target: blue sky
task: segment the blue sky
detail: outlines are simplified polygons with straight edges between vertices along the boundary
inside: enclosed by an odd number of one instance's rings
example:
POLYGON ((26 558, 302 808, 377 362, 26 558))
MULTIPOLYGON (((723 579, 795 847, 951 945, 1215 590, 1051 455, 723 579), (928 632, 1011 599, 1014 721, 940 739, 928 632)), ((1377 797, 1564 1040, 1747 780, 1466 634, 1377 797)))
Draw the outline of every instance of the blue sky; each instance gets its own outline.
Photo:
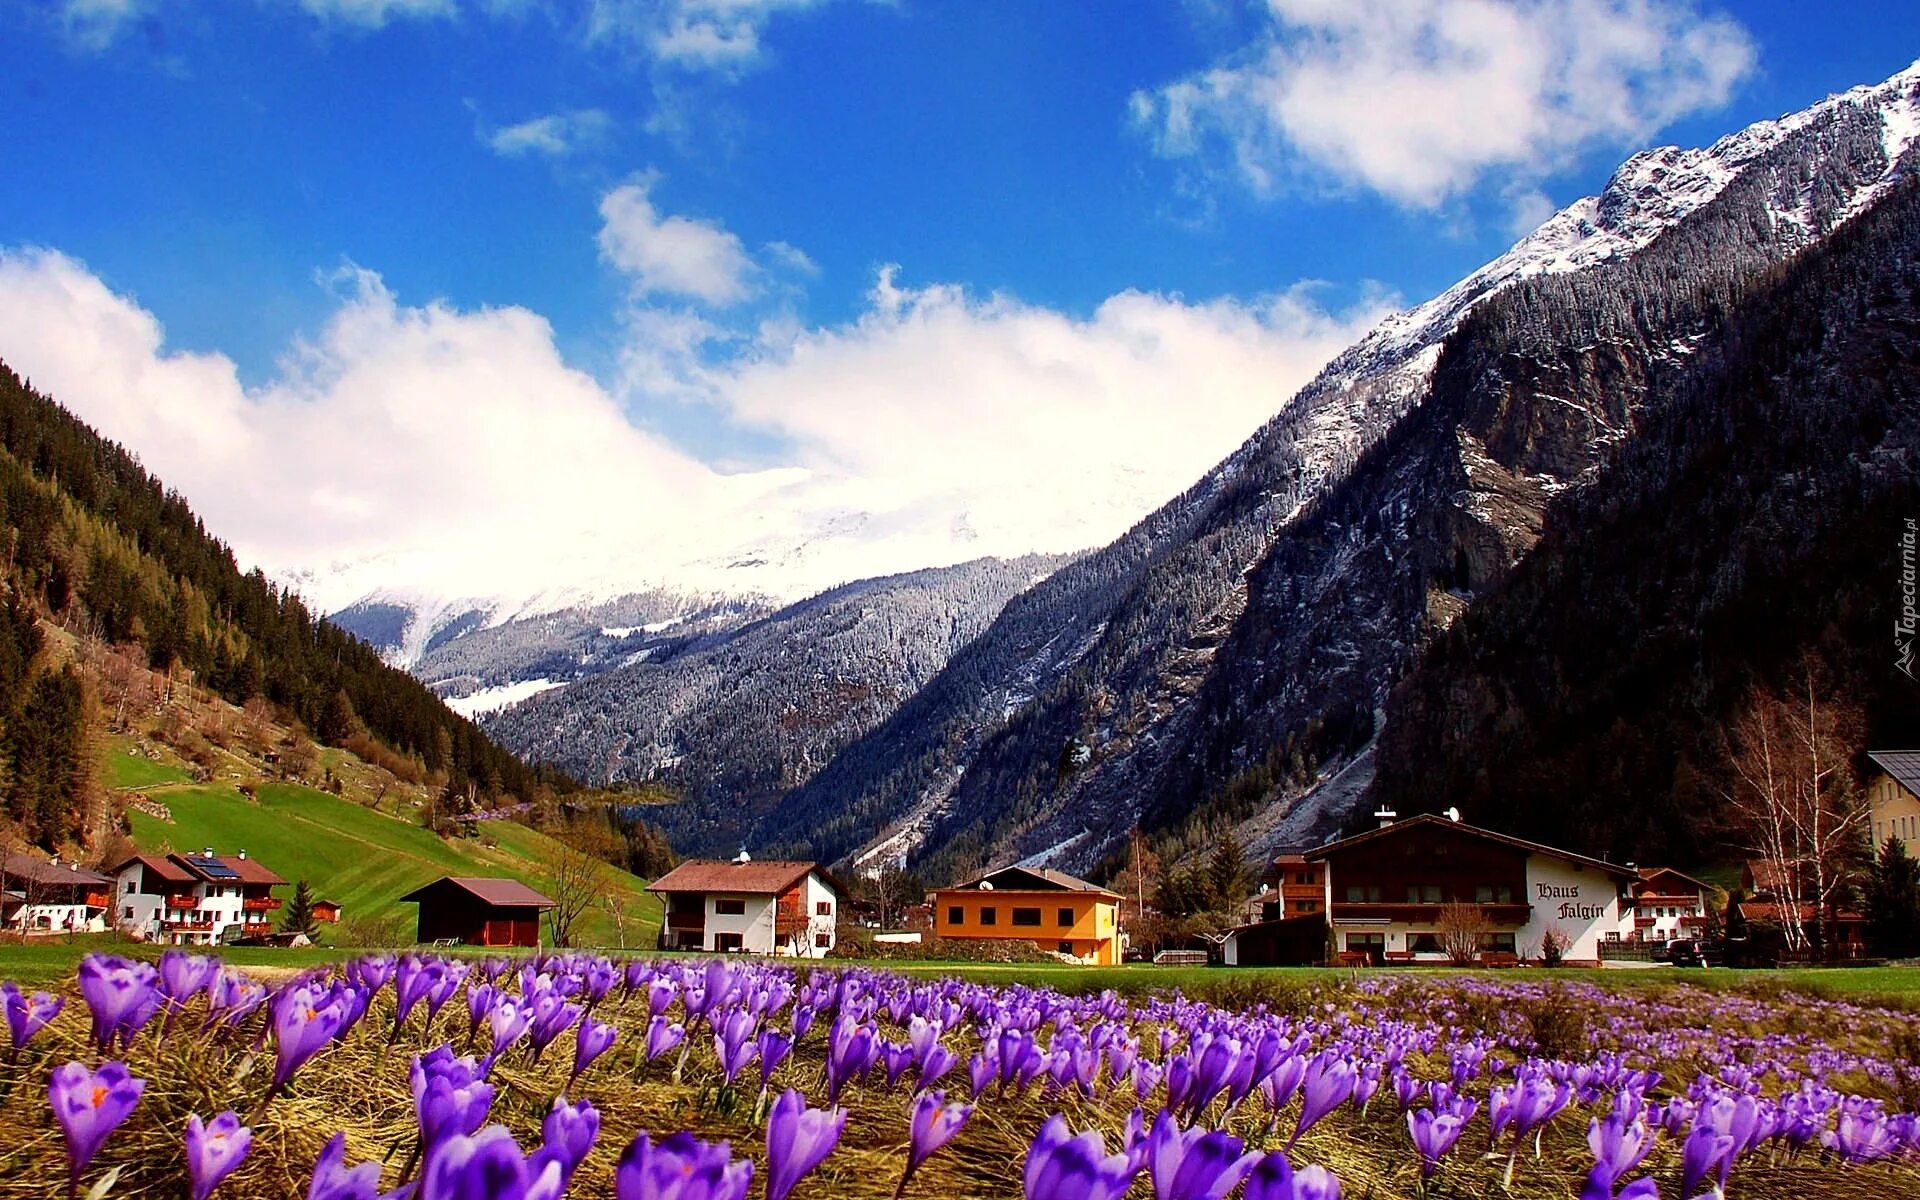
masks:
MULTIPOLYGON (((801 479, 832 484, 814 510, 898 533, 916 522, 941 528, 871 560, 890 570, 919 552, 947 558, 952 527, 991 528, 984 551, 1111 535, 1226 452, 1389 301, 1420 301, 1497 254, 1551 209, 1599 188, 1621 157, 1649 143, 1694 144, 1905 68, 1920 52, 1920 11, 1908 4, 1682 4, 1616 0, 1412 0, 1366 15, 1327 0, 1066 3, 1014 0, 41 0, 0 8, 9 64, 0 111, 0 242, 23 277, 99 292, 73 316, 74 343, 151 321, 123 370, 106 376, 0 332, 0 356, 62 386, 59 397, 144 451, 253 556, 283 568, 380 555, 391 565, 452 534, 432 520, 395 533, 394 511, 464 505, 473 522, 496 519, 481 499, 300 474, 298 501, 263 516, 256 495, 195 474, 216 452, 200 425, 261 445, 275 409, 375 403, 342 381, 440 360, 503 313, 526 343, 517 387, 580 395, 588 425, 613 413, 642 437, 630 459, 693 493, 746 489, 750 512, 793 503, 801 479), (970 449, 959 426, 949 444, 990 480, 1033 474, 1036 460, 1002 451, 1090 423, 1111 424, 1061 491, 1020 501, 1056 531, 1020 530, 955 477, 923 494, 874 482, 899 455, 846 439, 872 409, 832 406, 837 370, 898 381, 867 404, 900 407, 906 432, 999 387, 1045 409, 1047 361, 1064 361, 1097 390, 1102 346, 1172 345, 1184 336, 1195 359, 1161 361, 1163 391, 1105 408, 1076 393, 1057 427, 1010 424, 970 449), (1218 405, 1168 385, 1232 356, 1211 337, 1247 348, 1246 376, 1222 380, 1218 405), (1038 371, 980 378, 954 368, 997 347, 1038 371), (200 380, 183 398, 155 381, 171 372, 200 380)), ((568 500, 644 506, 641 524, 693 526, 692 544, 736 540, 738 508, 594 494, 568 500)), ((413 403, 440 422, 542 420, 503 401, 399 391, 373 429, 413 403)), ((400 571, 415 586, 481 589, 447 561, 400 571)), ((515 469, 456 443, 432 471, 515 469)), ((1011 417, 973 412, 968 429, 1011 417)))

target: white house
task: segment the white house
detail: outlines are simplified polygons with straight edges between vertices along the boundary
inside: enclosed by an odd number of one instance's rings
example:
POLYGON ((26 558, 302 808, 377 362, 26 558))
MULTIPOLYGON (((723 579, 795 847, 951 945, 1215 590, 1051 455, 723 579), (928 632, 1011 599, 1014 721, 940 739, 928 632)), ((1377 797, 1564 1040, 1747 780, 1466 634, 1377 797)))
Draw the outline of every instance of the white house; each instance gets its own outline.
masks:
POLYGON ((241 851, 233 857, 218 857, 209 848, 196 855, 136 855, 115 866, 114 924, 139 939, 175 945, 212 945, 234 936, 261 936, 272 931, 272 914, 283 903, 270 893, 286 881, 241 851))
POLYGON ((845 889, 817 863, 792 861, 754 862, 744 854, 732 862, 689 859, 649 885, 648 890, 662 896, 666 909, 660 948, 823 958, 834 946, 839 903, 845 889))
POLYGON ((1712 890, 1707 884, 1670 868, 1646 867, 1638 869, 1639 878, 1633 885, 1633 939, 1650 942, 1662 942, 1703 936, 1708 922, 1708 897, 1712 890))
POLYGON ((1380 962, 1446 961, 1442 934, 1450 906, 1470 906, 1478 923, 1480 953, 1491 960, 1540 957, 1549 934, 1561 943, 1564 960, 1597 963, 1602 942, 1628 939, 1633 930, 1632 888, 1640 874, 1633 868, 1467 825, 1446 816, 1426 814, 1399 821, 1384 812, 1382 827, 1307 851, 1305 859, 1324 863, 1325 910, 1337 952, 1380 962))
POLYGON ((0 921, 12 932, 30 936, 104 931, 113 882, 105 876, 71 862, 17 854, 0 855, 0 921))

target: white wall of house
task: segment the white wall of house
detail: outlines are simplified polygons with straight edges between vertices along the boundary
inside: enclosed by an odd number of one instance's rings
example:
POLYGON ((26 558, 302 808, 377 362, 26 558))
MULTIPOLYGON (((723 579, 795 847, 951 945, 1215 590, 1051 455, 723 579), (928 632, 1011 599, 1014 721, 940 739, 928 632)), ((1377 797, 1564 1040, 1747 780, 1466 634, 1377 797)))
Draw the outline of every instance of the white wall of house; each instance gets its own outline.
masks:
POLYGON ((230 926, 242 926, 250 932, 265 932, 271 928, 269 913, 245 913, 243 887, 237 882, 215 884, 203 881, 164 885, 161 894, 138 892, 143 866, 136 862, 125 867, 114 883, 114 906, 110 915, 115 926, 135 936, 176 945, 217 944, 230 926), (167 920, 188 917, 197 922, 210 922, 213 929, 206 931, 170 931, 164 927, 167 920), (193 895, 199 903, 187 913, 166 910, 166 898, 170 895, 193 895))
POLYGON ((1706 915, 1706 902, 1703 894, 1685 898, 1663 896, 1635 906, 1635 915, 1640 918, 1653 920, 1653 925, 1640 927, 1637 921, 1633 923, 1641 939, 1651 941, 1670 941, 1677 938, 1699 936, 1701 931, 1696 924, 1683 924, 1683 917, 1701 918, 1706 915))
POLYGON ((15 912, 10 923, 17 930, 24 933, 103 932, 107 925, 100 915, 83 904, 51 903, 27 903, 15 912))
POLYGON ((774 952, 775 930, 775 896, 711 893, 705 896, 705 931, 703 949, 720 950, 720 934, 738 934, 741 938, 741 949, 751 953, 770 955, 774 952), (736 903, 743 909, 738 915, 719 911, 736 903))
POLYGON ((1550 928, 1568 940, 1564 956, 1570 959, 1599 959, 1599 945, 1611 932, 1618 940, 1629 936, 1633 928, 1631 904, 1622 904, 1619 880, 1603 871, 1539 854, 1530 854, 1526 864, 1526 902, 1532 906, 1530 918, 1517 934, 1520 951, 1524 957, 1538 957, 1543 937, 1550 928))
POLYGON ((795 939, 791 952, 801 957, 822 958, 834 947, 836 937, 838 896, 817 872, 810 872, 801 883, 803 911, 808 916, 808 925, 795 939))

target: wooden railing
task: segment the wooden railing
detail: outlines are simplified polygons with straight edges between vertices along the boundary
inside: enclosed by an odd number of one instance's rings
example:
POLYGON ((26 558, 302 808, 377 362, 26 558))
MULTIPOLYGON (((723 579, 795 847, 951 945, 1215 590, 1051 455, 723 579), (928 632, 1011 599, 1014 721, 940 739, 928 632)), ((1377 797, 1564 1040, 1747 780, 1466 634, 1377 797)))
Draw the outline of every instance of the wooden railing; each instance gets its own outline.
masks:
POLYGON ((171 894, 165 897, 166 907, 176 909, 186 909, 190 910, 199 907, 201 902, 198 896, 191 894, 171 894))
POLYGON ((242 900, 242 907, 244 911, 253 912, 268 912, 277 910, 282 907, 282 901, 276 898, 266 897, 249 897, 242 900))

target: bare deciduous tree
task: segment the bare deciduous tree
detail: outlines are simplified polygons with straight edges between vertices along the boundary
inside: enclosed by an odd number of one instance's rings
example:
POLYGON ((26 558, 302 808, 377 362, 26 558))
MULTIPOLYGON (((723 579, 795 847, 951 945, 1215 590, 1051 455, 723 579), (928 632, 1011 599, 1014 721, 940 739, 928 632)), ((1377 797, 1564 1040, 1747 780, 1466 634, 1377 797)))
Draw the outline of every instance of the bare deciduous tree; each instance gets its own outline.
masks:
POLYGON ((571 948, 580 919, 610 891, 608 856, 611 849, 611 836, 603 827, 577 821, 565 829, 556 831, 554 852, 548 857, 547 894, 555 905, 547 911, 550 935, 557 948, 571 948))
POLYGON ((1792 952, 1831 946, 1832 914, 1848 878, 1846 870, 1869 816, 1848 762, 1862 722, 1858 710, 1849 704, 1824 700, 1815 672, 1807 667, 1791 698, 1758 686, 1725 736, 1732 783, 1723 793, 1766 877, 1755 882, 1776 895, 1786 947, 1792 952))
POLYGON ((1440 907, 1436 922, 1436 929, 1441 947, 1454 966, 1471 965, 1479 951, 1481 938, 1486 930, 1487 923, 1484 911, 1477 905, 1455 900, 1440 907))

